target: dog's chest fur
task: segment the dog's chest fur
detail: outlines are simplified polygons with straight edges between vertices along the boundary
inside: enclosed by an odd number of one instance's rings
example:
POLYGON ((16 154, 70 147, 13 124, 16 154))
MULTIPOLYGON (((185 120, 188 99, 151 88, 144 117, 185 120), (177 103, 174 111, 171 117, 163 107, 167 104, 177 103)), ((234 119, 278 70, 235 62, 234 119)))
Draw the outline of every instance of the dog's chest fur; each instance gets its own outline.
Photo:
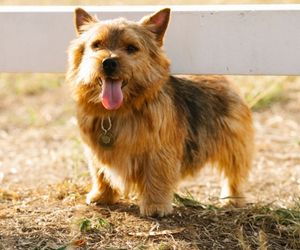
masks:
POLYGON ((82 112, 78 112, 78 121, 82 137, 86 144, 88 144, 98 161, 100 171, 104 172, 106 177, 113 186, 118 188, 122 192, 129 192, 134 189, 134 185, 147 169, 147 165, 151 160, 151 155, 155 155, 163 148, 167 148, 171 144, 176 143, 176 132, 179 139, 180 135, 180 129, 176 126, 176 119, 166 119, 166 116, 171 117, 175 115, 170 98, 163 97, 163 103, 159 98, 152 103, 148 103, 144 105, 143 109, 139 110, 135 110, 125 115, 114 116, 110 117, 112 123, 112 127, 110 131, 114 138, 114 142, 112 146, 107 148, 100 145, 99 141, 99 137, 103 132, 101 124, 103 118, 107 124, 107 117, 93 116, 82 112))

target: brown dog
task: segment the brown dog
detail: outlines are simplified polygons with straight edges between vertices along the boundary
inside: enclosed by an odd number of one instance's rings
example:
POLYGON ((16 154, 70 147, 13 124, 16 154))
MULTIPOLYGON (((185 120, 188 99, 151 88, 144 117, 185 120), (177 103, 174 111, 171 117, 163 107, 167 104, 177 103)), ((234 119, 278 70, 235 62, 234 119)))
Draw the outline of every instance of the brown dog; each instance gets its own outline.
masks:
POLYGON ((140 22, 132 22, 122 19, 101 22, 81 9, 76 9, 75 18, 78 36, 72 43, 69 49, 69 63, 67 79, 71 84, 77 105, 77 116, 82 138, 85 143, 89 161, 89 166, 94 186, 87 197, 87 202, 114 203, 120 194, 137 193, 140 198, 140 210, 142 215, 166 215, 172 211, 172 199, 174 190, 182 178, 197 173, 206 163, 215 164, 224 178, 221 197, 228 197, 227 202, 236 205, 242 204, 243 197, 241 186, 248 176, 251 164, 253 144, 253 133, 251 113, 247 106, 230 85, 225 78, 216 76, 189 76, 181 77, 171 76, 169 72, 169 62, 162 50, 163 38, 169 21, 170 9, 164 9, 152 15, 144 17, 140 22))

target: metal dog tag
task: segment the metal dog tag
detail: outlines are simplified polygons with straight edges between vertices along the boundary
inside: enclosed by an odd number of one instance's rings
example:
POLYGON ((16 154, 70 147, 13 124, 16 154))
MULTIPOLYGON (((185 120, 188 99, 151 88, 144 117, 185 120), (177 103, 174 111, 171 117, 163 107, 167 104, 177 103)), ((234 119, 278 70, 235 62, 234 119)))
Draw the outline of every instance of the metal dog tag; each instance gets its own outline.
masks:
POLYGON ((114 141, 113 134, 109 132, 105 132, 107 133, 101 133, 99 138, 99 142, 102 147, 108 148, 112 147, 114 141))

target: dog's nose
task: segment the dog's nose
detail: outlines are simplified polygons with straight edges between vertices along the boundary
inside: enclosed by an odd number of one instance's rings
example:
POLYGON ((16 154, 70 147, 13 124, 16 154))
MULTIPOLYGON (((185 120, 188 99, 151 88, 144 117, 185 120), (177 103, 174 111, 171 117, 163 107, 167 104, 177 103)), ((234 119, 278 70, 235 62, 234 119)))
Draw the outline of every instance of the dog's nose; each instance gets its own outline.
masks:
POLYGON ((104 72, 108 75, 110 75, 116 72, 119 66, 119 63, 117 59, 115 58, 107 58, 103 60, 102 63, 103 68, 104 72))

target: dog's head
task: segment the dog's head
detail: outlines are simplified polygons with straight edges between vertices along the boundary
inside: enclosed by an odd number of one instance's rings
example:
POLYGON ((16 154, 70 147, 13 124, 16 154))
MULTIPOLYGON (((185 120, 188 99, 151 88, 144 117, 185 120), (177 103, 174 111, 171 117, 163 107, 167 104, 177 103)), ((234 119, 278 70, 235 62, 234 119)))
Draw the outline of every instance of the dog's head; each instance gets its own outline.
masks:
POLYGON ((75 25, 78 36, 71 44, 69 51, 69 65, 67 74, 67 78, 72 84, 76 88, 81 90, 77 94, 77 99, 87 98, 86 102, 100 105, 100 102, 106 110, 116 110, 123 106, 135 104, 137 106, 141 105, 143 98, 151 98, 166 80, 169 70, 169 63, 161 48, 163 44, 163 38, 168 24, 170 13, 170 9, 164 9, 149 16, 144 17, 138 22, 134 22, 128 21, 122 18, 108 21, 100 21, 86 12, 82 9, 78 8, 75 12, 75 25))

